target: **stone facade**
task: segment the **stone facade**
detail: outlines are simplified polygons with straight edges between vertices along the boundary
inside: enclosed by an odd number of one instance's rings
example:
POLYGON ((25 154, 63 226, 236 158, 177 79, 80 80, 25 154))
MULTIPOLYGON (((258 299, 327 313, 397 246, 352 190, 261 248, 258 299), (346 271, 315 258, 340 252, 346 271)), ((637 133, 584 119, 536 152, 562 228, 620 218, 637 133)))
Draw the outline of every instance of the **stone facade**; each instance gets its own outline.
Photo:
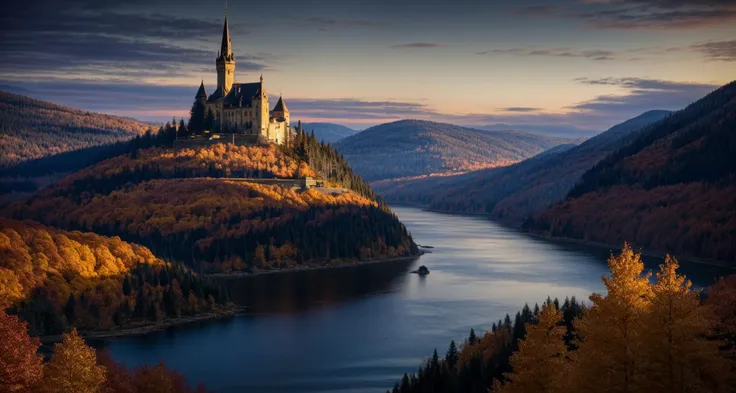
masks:
POLYGON ((217 81, 217 88, 211 95, 207 95, 203 83, 199 86, 195 99, 203 103, 205 107, 205 118, 211 110, 215 120, 215 130, 210 131, 250 135, 261 137, 272 143, 283 144, 291 134, 289 111, 281 96, 272 111, 269 110, 269 97, 265 88, 262 75, 259 82, 249 83, 239 83, 234 80, 236 60, 232 50, 227 14, 225 18, 221 48, 216 59, 217 81))

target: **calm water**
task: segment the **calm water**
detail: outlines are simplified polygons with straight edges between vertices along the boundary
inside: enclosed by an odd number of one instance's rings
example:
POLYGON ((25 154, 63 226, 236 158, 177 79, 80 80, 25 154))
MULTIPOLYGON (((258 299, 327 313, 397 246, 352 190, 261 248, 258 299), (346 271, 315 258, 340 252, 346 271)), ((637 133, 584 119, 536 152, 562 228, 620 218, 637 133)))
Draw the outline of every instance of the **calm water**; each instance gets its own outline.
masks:
MULTIPOLYGON (((391 387, 405 372, 411 372, 436 348, 443 354, 451 339, 462 340, 472 327, 481 332, 507 313, 514 313, 526 303, 542 302, 547 296, 562 298, 574 295, 583 300, 590 292, 603 290, 600 278, 606 271, 606 251, 551 243, 529 237, 481 218, 437 214, 406 207, 395 207, 395 211, 419 244, 435 246, 431 253, 413 261, 271 275, 229 281, 234 298, 241 304, 252 306, 252 313, 229 320, 179 328, 139 338, 120 339, 108 345, 113 356, 129 365, 164 361, 184 374, 193 382, 202 381, 214 392, 382 392, 391 387), (407 273, 422 264, 432 271, 426 278, 407 273)), ((697 285, 707 285, 718 272, 712 269, 686 264, 683 269, 697 285)))

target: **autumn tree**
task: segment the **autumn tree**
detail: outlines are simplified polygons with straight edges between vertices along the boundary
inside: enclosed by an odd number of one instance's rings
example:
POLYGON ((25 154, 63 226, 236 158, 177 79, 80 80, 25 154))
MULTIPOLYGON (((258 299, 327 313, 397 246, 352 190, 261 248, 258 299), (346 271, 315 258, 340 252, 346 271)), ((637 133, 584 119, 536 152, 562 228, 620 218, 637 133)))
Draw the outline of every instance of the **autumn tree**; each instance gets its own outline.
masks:
POLYGON ((708 299, 707 297, 706 305, 713 314, 715 318, 714 332, 716 337, 722 340, 724 344, 722 349, 731 359, 736 360, 736 274, 718 279, 707 291, 708 299))
POLYGON ((95 393, 99 392, 105 380, 105 368, 97 364, 97 358, 95 350, 87 346, 75 329, 70 333, 64 334, 62 342, 54 346, 54 354, 46 366, 44 374, 44 386, 49 393, 95 393))
POLYGON ((702 306, 698 294, 690 289, 691 284, 684 276, 677 274, 678 261, 668 255, 656 276, 656 283, 652 285, 652 298, 651 307, 645 318, 645 342, 642 362, 646 370, 645 386, 647 391, 666 392, 682 392, 684 386, 687 392, 717 391, 725 386, 726 382, 723 377, 729 374, 729 366, 719 354, 718 342, 706 339, 710 335, 714 320, 708 308, 702 306))
POLYGON ((637 391, 644 376, 639 359, 642 354, 643 317, 650 303, 651 291, 649 284, 649 274, 643 274, 644 267, 640 253, 636 253, 627 243, 619 255, 611 255, 608 261, 611 276, 602 278, 608 295, 594 294, 590 296, 592 306, 575 326, 582 339, 574 359, 580 375, 577 379, 581 391, 614 392, 626 393, 637 391))
POLYGON ((538 317, 538 321, 532 324, 526 323, 526 337, 518 342, 519 349, 511 357, 510 362, 513 372, 504 374, 508 381, 502 386, 497 380, 494 384, 494 391, 508 393, 565 392, 565 377, 564 369, 567 349, 564 338, 567 328, 561 324, 563 315, 552 303, 545 303, 538 317))
POLYGON ((42 357, 36 354, 40 343, 38 339, 29 337, 25 321, 21 322, 16 316, 9 315, 3 310, 5 306, 0 301, 0 393, 23 393, 33 391, 39 384, 43 376, 42 357))

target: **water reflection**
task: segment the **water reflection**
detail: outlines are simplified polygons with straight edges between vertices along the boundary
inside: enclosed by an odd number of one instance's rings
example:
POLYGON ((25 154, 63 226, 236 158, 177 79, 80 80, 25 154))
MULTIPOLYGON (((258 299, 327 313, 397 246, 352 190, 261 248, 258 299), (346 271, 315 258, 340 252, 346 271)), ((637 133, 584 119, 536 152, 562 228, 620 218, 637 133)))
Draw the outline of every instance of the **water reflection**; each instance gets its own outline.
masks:
MULTIPOLYGON (((229 290, 237 303, 251 307, 249 314, 226 321, 172 330, 139 338, 121 339, 108 345, 112 355, 130 365, 164 361, 194 381, 201 381, 217 393, 242 392, 382 392, 391 387, 403 373, 412 371, 435 349, 443 353, 451 339, 462 340, 472 327, 480 333, 507 313, 514 313, 526 303, 542 302, 547 296, 556 297, 574 296, 584 300, 592 292, 605 291, 600 279, 607 271, 608 250, 564 243, 558 244, 530 237, 479 217, 464 217, 425 212, 417 209, 400 207, 394 210, 418 243, 436 247, 418 260, 267 275, 228 280, 229 290), (425 277, 407 272, 425 264, 432 272, 425 277)), ((721 271, 709 267, 683 263, 683 270, 697 286, 709 284, 721 271)), ((647 259, 647 266, 654 269, 661 260, 647 259)))
POLYGON ((367 296, 398 291, 402 286, 410 267, 418 260, 414 259, 314 270, 309 270, 271 274, 265 274, 249 277, 225 279, 231 297, 236 304, 248 307, 251 314, 281 313, 291 313, 308 309, 332 306, 336 304, 367 296))

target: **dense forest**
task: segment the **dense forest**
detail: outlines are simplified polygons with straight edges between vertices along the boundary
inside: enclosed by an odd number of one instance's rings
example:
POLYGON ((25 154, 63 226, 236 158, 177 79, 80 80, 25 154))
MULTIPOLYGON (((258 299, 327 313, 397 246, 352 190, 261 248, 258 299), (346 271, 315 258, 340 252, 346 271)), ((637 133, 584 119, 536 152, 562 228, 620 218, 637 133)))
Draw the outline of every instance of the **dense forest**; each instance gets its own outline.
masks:
POLYGON ((298 264, 331 263, 412 255, 418 251, 406 229, 386 206, 375 200, 370 187, 351 171, 346 162, 328 145, 317 143, 314 137, 299 131, 288 146, 242 147, 226 144, 177 151, 161 148, 136 149, 127 154, 104 161, 68 177, 23 203, 6 208, 6 214, 18 218, 31 218, 50 225, 73 230, 84 230, 122 238, 148 246, 157 256, 185 262, 200 272, 223 272, 293 267, 298 264), (333 194, 316 189, 296 190, 279 186, 214 179, 218 177, 246 177, 291 178, 314 175, 331 185, 356 190, 333 194))
MULTIPOLYGON (((321 177, 337 185, 342 186, 373 200, 378 199, 370 186, 360 175, 356 174, 344 156, 338 152, 328 143, 318 142, 315 133, 308 134, 299 121, 293 140, 291 140, 282 148, 289 154, 305 162, 316 171, 320 174, 321 177)), ((379 199, 378 203, 383 203, 379 199)))
POLYGON ((74 327, 84 330, 106 330, 137 323, 215 310, 228 301, 226 291, 214 283, 201 278, 179 265, 168 263, 156 257, 146 247, 125 242, 117 237, 107 237, 87 232, 61 231, 29 221, 19 221, 0 218, 0 303, 10 307, 9 311, 27 321, 30 334, 41 336, 60 333, 74 327))
POLYGON ((712 259, 733 263, 736 259, 736 132, 736 81, 721 88, 686 108, 645 129, 637 139, 608 156, 583 175, 581 182, 568 193, 568 199, 543 212, 526 226, 530 229, 550 236, 561 236, 611 244, 629 239, 639 247, 693 257, 712 259))
POLYGON ((135 120, 74 109, 10 93, 0 92, 0 169, 31 159, 35 159, 68 151, 102 145, 127 140, 144 133, 152 128, 135 120))
POLYGON ((493 324, 490 331, 480 336, 471 330, 469 337, 459 346, 452 342, 443 357, 436 352, 414 374, 405 374, 390 393, 463 392, 565 393, 576 392, 733 392, 736 384, 736 275, 720 279, 704 292, 692 290, 690 282, 677 272, 678 262, 668 256, 652 281, 639 256, 626 244, 620 255, 609 257, 610 276, 602 277, 608 294, 591 294, 589 304, 582 305, 573 298, 563 302, 547 300, 540 309, 536 306, 533 311, 527 306, 512 319, 509 315, 502 321, 493 324))
POLYGON ((415 120, 403 120, 373 127, 335 143, 336 149, 343 154, 355 171, 369 181, 417 176, 441 173, 456 173, 507 165, 520 161, 560 144, 571 143, 568 139, 511 131, 485 131, 446 124, 415 120))

